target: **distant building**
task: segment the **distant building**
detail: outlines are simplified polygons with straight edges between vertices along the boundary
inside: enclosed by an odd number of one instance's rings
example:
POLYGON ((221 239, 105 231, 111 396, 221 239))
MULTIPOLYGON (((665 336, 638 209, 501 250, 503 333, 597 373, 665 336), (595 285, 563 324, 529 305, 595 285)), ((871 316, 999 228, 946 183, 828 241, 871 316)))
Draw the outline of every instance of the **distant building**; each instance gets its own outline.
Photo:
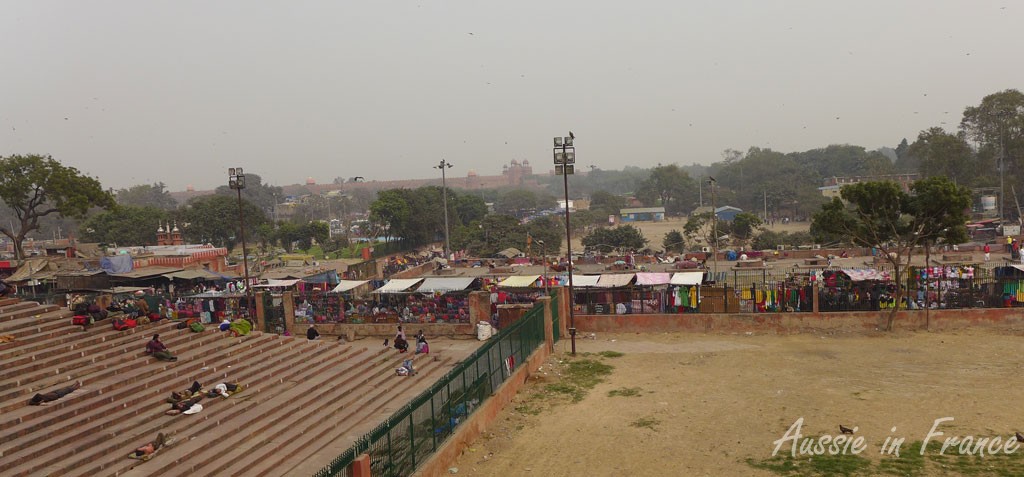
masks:
POLYGON ((834 176, 825 180, 823 186, 818 188, 825 198, 840 197, 840 191, 843 186, 864 182, 884 182, 882 181, 897 182, 905 192, 909 192, 911 184, 921 178, 920 174, 914 173, 907 173, 905 174, 897 174, 870 176, 861 176, 839 177, 834 176))
MULTIPOLYGON (((730 221, 734 220, 736 215, 743 212, 743 210, 732 206, 721 206, 714 210, 719 220, 726 221, 730 221)), ((712 213, 712 208, 709 206, 702 206, 693 210, 690 215, 693 216, 707 213, 708 214, 712 213)))
POLYGON ((663 221, 665 218, 665 207, 647 207, 645 208, 628 208, 620 209, 620 219, 622 223, 641 221, 663 221))
POLYGON ((732 221, 735 219, 736 215, 743 212, 742 209, 730 206, 724 206, 716 208, 715 212, 719 220, 726 221, 732 221))

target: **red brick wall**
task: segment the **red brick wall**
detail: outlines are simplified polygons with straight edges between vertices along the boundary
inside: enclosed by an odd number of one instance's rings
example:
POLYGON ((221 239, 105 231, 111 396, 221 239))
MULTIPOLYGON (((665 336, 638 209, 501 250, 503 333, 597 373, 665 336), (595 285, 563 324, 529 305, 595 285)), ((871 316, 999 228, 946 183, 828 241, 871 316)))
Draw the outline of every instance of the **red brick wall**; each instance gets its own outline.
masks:
MULTIPOLYGON (((880 312, 807 313, 719 314, 588 315, 576 315, 575 320, 579 332, 628 332, 632 333, 681 332, 714 333, 726 334, 752 332, 760 334, 783 334, 833 332, 849 332, 860 333, 884 330, 889 311, 880 312)), ((894 324, 894 330, 919 330, 944 331, 973 327, 1024 328, 1024 311, 1017 309, 988 309, 912 311, 898 311, 894 324)))

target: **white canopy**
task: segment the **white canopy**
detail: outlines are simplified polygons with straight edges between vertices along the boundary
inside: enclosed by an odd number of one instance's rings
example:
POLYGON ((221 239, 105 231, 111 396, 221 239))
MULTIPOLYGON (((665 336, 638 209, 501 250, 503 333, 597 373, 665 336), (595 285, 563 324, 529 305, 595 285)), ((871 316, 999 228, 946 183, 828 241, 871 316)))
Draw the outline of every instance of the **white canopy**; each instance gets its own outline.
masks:
POLYGON ((673 285, 697 285, 702 284, 704 272, 696 271, 690 272, 678 272, 673 275, 670 283, 673 285))
POLYGON ((476 278, 470 277, 427 277, 423 282, 415 291, 419 293, 441 293, 453 291, 462 291, 469 287, 476 278))
POLYGON ((574 288, 590 288, 597 287, 601 275, 573 275, 573 282, 574 288))
POLYGON ((635 276, 635 273, 630 273, 626 274, 604 274, 600 276, 597 286, 601 288, 616 288, 628 286, 633 280, 635 276))
POLYGON ((373 291, 373 293, 403 293, 408 292, 425 279, 422 278, 415 278, 411 279, 393 279, 389 281, 383 286, 373 291))
POLYGON ((498 287, 509 288, 525 288, 534 287, 536 282, 542 276, 538 275, 531 275, 527 276, 511 276, 498 283, 498 287))
POLYGON ((346 292, 352 290, 369 282, 368 280, 341 280, 337 286, 330 291, 332 293, 341 293, 346 292))

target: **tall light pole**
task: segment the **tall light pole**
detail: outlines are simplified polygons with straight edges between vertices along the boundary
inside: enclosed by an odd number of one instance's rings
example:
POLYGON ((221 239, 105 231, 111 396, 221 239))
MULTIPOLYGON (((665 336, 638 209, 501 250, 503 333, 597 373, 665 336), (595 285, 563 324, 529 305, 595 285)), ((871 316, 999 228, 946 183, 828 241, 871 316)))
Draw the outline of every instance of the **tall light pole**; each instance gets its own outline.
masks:
POLYGON ((237 191, 238 204, 239 208, 239 219, 240 233, 243 255, 243 264, 245 285, 246 301, 246 307, 250 321, 255 323, 255 316, 253 310, 253 304, 247 259, 247 248, 245 239, 244 216, 242 207, 241 190, 245 188, 245 176, 241 167, 229 168, 228 172, 229 176, 229 187, 237 191))
POLYGON ((438 165, 433 167, 442 171, 442 189, 443 197, 444 219, 445 247, 445 260, 450 260, 450 247, 448 213, 447 191, 446 184, 446 176, 445 172, 446 168, 452 168, 452 164, 442 159, 438 165))
POLYGON ((546 271, 547 267, 546 258, 546 245, 544 241, 539 239, 534 241, 541 246, 542 250, 542 264, 543 268, 542 270, 545 292, 545 296, 549 295, 549 286, 546 271))
POLYGON ((574 134, 570 131, 568 137, 555 137, 553 141, 554 145, 553 152, 556 175, 563 175, 564 195, 565 221, 567 245, 568 290, 569 298, 568 306, 570 323, 569 331, 571 340, 571 354, 576 355, 576 329, 574 325, 574 304, 573 265, 571 246, 571 232, 567 176, 574 173, 575 154, 574 141, 574 134))
POLYGON ((712 244, 713 256, 713 261, 714 271, 712 277, 716 279, 718 264, 717 257, 718 253, 717 244, 718 240, 717 225, 717 214, 715 198, 715 191, 714 187, 717 181, 713 177, 709 176, 708 182, 711 195, 712 218, 713 226, 713 240, 712 244))

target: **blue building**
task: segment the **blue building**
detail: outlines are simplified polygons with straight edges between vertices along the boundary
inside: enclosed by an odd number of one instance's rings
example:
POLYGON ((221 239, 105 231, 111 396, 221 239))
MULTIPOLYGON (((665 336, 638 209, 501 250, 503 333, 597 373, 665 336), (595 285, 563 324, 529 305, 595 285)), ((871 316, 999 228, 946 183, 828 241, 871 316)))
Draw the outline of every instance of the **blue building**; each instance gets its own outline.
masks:
POLYGON ((735 219, 736 215, 743 212, 742 209, 730 206, 722 206, 714 210, 719 220, 726 221, 732 221, 735 219))
POLYGON ((664 207, 649 207, 645 208, 628 208, 620 209, 620 218, 622 223, 642 221, 661 221, 665 220, 665 211, 664 207))

